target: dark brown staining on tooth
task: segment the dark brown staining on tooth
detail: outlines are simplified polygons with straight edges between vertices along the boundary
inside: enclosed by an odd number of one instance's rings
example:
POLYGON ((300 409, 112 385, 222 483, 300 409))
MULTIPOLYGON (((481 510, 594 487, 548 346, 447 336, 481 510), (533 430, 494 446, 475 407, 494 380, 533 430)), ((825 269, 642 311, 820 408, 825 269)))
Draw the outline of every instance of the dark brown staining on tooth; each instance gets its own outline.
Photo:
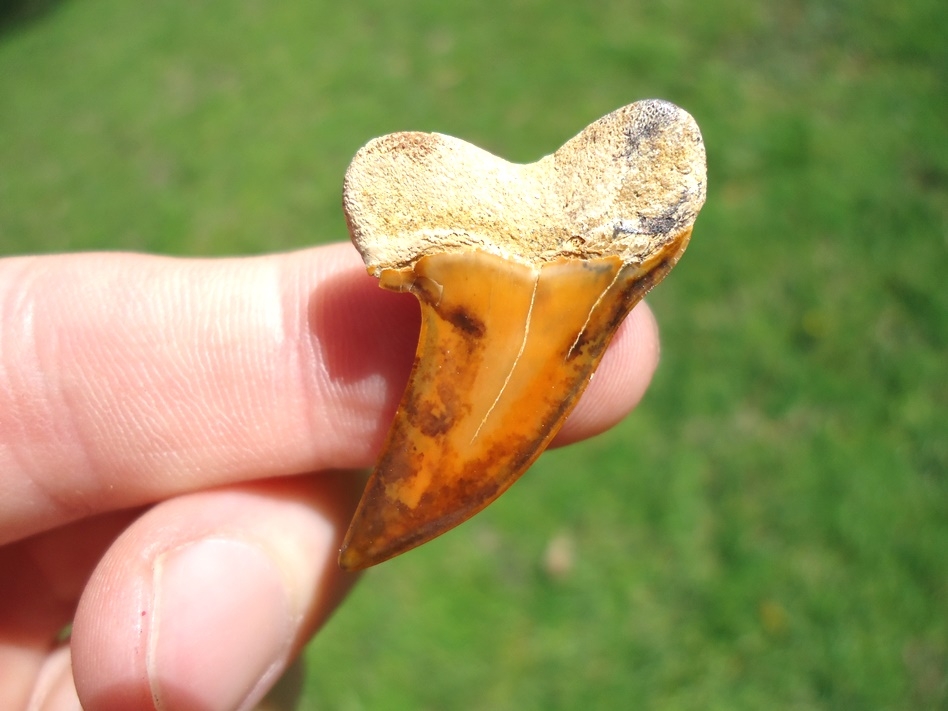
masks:
POLYGON ((589 333, 588 329, 584 329, 579 335, 575 343, 567 353, 566 360, 569 361, 573 360, 581 355, 585 355, 585 349, 589 342, 589 333))
POLYGON ((461 401, 456 390, 447 386, 442 382, 438 382, 435 388, 437 399, 422 400, 410 404, 406 409, 410 423, 418 428, 425 436, 436 437, 448 433, 458 420, 469 412, 470 407, 461 401))
POLYGON ((442 317, 450 323, 456 328, 472 338, 482 338, 485 333, 485 327, 484 323, 468 310, 462 307, 458 307, 441 313, 442 317))
POLYGON ((662 101, 649 102, 647 109, 637 114, 634 120, 624 130, 626 145, 623 155, 626 158, 633 158, 638 155, 641 142, 650 141, 660 134, 663 129, 677 121, 679 116, 679 110, 673 103, 662 101))
POLYGON ((686 194, 681 196, 676 204, 670 206, 660 215, 643 220, 642 233, 656 235, 665 235, 686 229, 687 224, 694 221, 695 215, 689 211, 690 197, 686 194))
POLYGON ((432 403, 424 403, 423 406, 408 411, 409 419, 414 426, 426 436, 433 437, 444 434, 450 430, 456 419, 455 414, 444 411, 436 411, 432 403))

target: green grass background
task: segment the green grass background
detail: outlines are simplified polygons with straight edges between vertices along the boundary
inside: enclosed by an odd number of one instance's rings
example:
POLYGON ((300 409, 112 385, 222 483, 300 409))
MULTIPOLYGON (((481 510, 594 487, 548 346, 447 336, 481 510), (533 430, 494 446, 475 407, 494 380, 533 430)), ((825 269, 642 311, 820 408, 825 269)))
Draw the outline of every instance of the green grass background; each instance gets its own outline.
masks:
POLYGON ((339 204, 342 173, 355 150, 372 136, 401 129, 435 130, 464 138, 513 160, 528 161, 550 152, 593 119, 637 98, 664 97, 690 110, 704 130, 709 162, 709 196, 687 253, 672 277, 649 298, 662 324, 663 363, 642 406, 620 426, 591 442, 547 454, 505 497, 459 530, 371 572, 307 652, 307 709, 948 709, 948 41, 948 4, 941 0, 642 1, 437 0, 340 2, 52 0, 1 0, 0 5, 0 251, 5 254, 92 249, 130 249, 185 255, 259 253, 347 239, 339 204), (562 575, 551 574, 543 559, 552 540, 573 548, 573 565, 562 575))

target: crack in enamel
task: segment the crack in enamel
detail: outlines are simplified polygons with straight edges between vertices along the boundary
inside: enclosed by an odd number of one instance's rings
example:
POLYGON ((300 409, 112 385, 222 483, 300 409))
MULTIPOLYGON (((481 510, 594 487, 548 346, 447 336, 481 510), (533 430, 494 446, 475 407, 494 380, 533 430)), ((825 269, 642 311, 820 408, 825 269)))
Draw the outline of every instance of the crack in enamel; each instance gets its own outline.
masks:
POLYGON ((607 294, 613 287, 620 277, 621 271, 618 271, 612 281, 605 287, 591 307, 583 324, 577 334, 566 355, 567 360, 571 359, 575 350, 587 328, 594 312, 598 307, 607 294))
POLYGON ((470 441, 470 445, 474 443, 488 419, 505 392, 516 369, 522 356, 530 335, 530 329, 537 288, 539 284, 540 275, 539 270, 536 275, 529 305, 524 325, 524 333, 519 350, 497 395, 491 404, 476 430, 470 441))

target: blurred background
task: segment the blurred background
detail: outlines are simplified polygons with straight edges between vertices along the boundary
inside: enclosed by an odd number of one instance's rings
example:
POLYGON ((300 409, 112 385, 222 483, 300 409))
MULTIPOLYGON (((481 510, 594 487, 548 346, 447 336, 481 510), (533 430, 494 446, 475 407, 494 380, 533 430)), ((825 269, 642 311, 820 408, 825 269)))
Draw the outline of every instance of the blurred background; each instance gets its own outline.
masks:
POLYGON ((941 0, 686 1, 376 0, 341 2, 54 0, 0 0, 0 253, 101 249, 209 256, 288 250, 348 238, 339 204, 343 172, 355 151, 371 137, 400 129, 434 130, 463 138, 514 161, 534 161, 613 108, 647 96, 669 99, 695 115, 707 142, 710 190, 690 247, 674 274, 649 297, 663 330, 663 361, 652 388, 634 415, 596 440, 547 454, 512 490, 480 516, 429 545, 371 571, 307 652, 306 708, 345 709, 948 709, 948 139, 948 4, 941 0))

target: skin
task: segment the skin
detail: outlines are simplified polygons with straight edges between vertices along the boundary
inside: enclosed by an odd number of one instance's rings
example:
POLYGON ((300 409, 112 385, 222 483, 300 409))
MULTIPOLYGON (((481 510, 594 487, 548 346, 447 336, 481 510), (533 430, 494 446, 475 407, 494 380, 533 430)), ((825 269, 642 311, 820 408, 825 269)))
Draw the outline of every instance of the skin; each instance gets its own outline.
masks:
MULTIPOLYGON (((253 707, 342 600, 357 576, 340 571, 334 560, 365 479, 355 470, 373 464, 411 367, 419 323, 416 299, 381 291, 350 244, 338 244, 295 253, 243 259, 183 260, 131 254, 65 255, 0 259, 0 709, 90 709, 167 708, 205 710, 253 707), (74 619, 70 646, 59 643, 56 636, 74 619)), ((658 329, 647 307, 640 304, 621 326, 588 390, 554 442, 561 445, 589 437, 617 423, 640 399, 658 362, 658 329)))

